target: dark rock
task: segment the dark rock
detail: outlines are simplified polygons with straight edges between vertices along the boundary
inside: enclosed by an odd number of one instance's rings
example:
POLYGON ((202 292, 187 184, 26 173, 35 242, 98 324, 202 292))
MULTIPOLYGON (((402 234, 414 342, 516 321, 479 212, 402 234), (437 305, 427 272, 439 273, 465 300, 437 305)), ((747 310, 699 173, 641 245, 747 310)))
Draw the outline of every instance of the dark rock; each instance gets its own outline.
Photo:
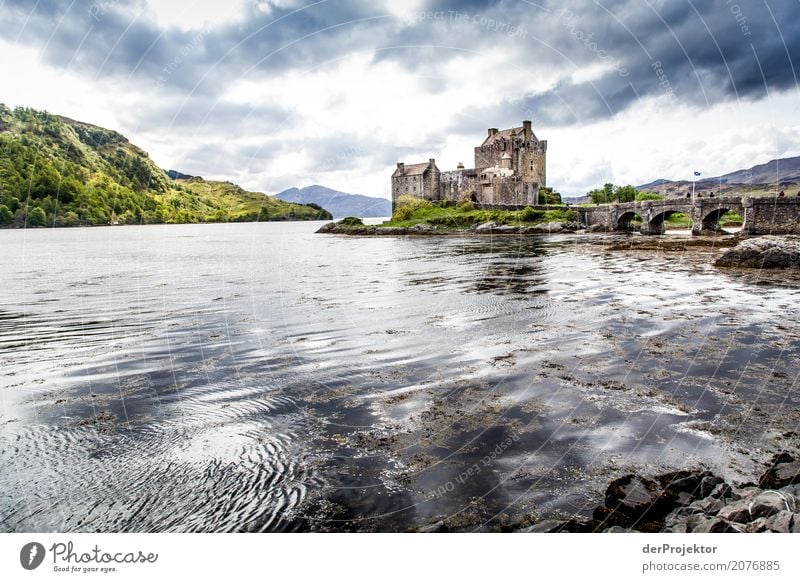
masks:
POLYGON ((315 232, 317 233, 327 233, 334 232, 337 226, 335 222, 329 222, 331 223, 327 223, 321 227, 315 232))
POLYGON ((725 507, 725 500, 720 499, 709 496, 709 497, 694 501, 689 507, 694 509, 707 515, 716 515, 721 509, 725 507))
POLYGON ((767 519, 762 517, 744 525, 744 531, 747 533, 760 533, 768 531, 769 529, 767 525, 767 519))
POLYGON ((745 498, 731 503, 723 508, 717 513, 717 517, 730 521, 740 523, 747 523, 752 520, 752 516, 750 512, 750 498, 745 498))
POLYGON ((675 494, 664 489, 655 481, 635 475, 627 475, 612 482, 607 488, 605 498, 605 507, 612 512, 622 515, 636 522, 662 519, 674 508, 675 494))
POLYGON ((768 469, 762 476, 759 481, 759 487, 766 489, 779 489, 791 484, 800 484, 800 462, 786 452, 782 452, 773 458, 768 469))
POLYGON ((509 225, 499 225, 494 231, 494 233, 501 234, 518 234, 521 232, 521 228, 517 226, 509 225))
POLYGON ((794 514, 789 511, 781 511, 765 520, 765 525, 770 531, 778 533, 790 533, 794 524, 794 514))
POLYGON ((752 498, 749 505, 749 511, 753 518, 768 517, 784 511, 793 512, 796 504, 794 496, 786 495, 777 491, 770 490, 759 494, 752 498))
POLYGON ((743 486, 731 490, 730 500, 735 501, 746 499, 750 499, 762 491, 756 486, 743 486))
POLYGON ((796 513, 794 514, 793 515, 793 521, 791 529, 791 533, 800 533, 800 513, 796 513))
POLYGON ((691 516, 687 521, 687 531, 694 533, 736 533, 744 531, 744 526, 738 524, 732 523, 725 519, 717 517, 708 517, 701 515, 691 516))
POLYGON ((710 495, 716 486, 723 483, 722 479, 706 471, 702 472, 680 471, 660 475, 656 478, 662 487, 667 491, 679 498, 678 501, 682 503, 688 503, 697 498, 701 498, 710 495), (685 494, 682 498, 679 496, 685 494))
POLYGON ((726 483, 721 483, 715 487, 709 495, 709 497, 716 499, 720 499, 724 500, 732 497, 733 491, 731 487, 726 483))

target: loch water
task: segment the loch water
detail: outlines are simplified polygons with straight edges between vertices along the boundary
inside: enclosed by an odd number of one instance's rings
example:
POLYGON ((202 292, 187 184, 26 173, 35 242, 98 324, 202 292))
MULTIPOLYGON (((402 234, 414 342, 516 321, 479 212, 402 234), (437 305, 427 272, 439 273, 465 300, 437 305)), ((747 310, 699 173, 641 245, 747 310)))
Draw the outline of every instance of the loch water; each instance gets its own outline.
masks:
POLYGON ((714 247, 687 251, 619 250, 620 237, 602 235, 397 237, 354 237, 314 234, 321 223, 241 223, 0 231, 0 532, 413 531, 444 520, 451 529, 497 531, 556 516, 585 515, 599 501, 608 480, 625 473, 704 467, 734 481, 751 480, 766 457, 784 446, 799 445, 800 283, 791 279, 714 268, 714 247))

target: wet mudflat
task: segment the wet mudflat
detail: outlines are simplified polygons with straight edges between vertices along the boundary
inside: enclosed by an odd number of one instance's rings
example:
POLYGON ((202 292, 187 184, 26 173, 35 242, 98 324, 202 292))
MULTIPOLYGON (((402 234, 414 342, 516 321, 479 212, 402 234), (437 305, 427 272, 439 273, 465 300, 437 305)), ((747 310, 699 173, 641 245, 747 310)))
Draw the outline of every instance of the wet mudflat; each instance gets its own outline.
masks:
POLYGON ((706 468, 733 482, 751 481, 774 451, 799 448, 800 284, 795 275, 715 269, 711 263, 723 249, 714 245, 683 249, 626 246, 629 238, 600 235, 363 238, 312 234, 318 224, 231 224, 0 232, 5 280, 0 292, 0 531, 409 531, 444 522, 448 530, 513 530, 546 518, 586 514, 600 501, 608 481, 626 473, 653 474, 682 468, 706 468))

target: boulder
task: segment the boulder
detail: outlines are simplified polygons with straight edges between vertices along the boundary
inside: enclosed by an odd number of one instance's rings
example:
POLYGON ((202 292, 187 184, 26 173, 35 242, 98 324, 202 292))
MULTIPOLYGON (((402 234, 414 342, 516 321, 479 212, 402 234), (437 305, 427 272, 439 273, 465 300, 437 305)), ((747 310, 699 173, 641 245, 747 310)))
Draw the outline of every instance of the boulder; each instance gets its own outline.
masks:
POLYGON ((715 265, 725 267, 770 268, 800 268, 800 236, 788 235, 784 236, 763 236, 744 240, 725 253, 716 261, 715 265))
POLYGON ((635 475, 628 475, 611 482, 606 491, 605 500, 605 507, 612 512, 619 513, 634 521, 650 521, 664 518, 674 508, 674 495, 662 488, 660 484, 655 481, 635 475))
POLYGON ((503 234, 515 234, 520 231, 519 227, 514 226, 510 225, 499 225, 495 230, 495 232, 503 234))
POLYGON ((329 222, 324 225, 317 230, 316 233, 327 233, 334 232, 337 226, 338 225, 334 222, 329 222))
POLYGON ((662 474, 656 478, 664 490, 678 497, 678 501, 682 503, 690 503, 693 499, 706 497, 712 493, 715 487, 722 484, 723 480, 706 471, 702 472, 680 471, 662 474))
POLYGON ((747 533, 761 533, 769 531, 767 524, 767 519, 762 517, 744 525, 744 531, 747 533))
POLYGON ((793 514, 793 519, 792 526, 790 530, 791 533, 800 533, 800 513, 797 513, 793 514))
POLYGON ((493 221, 489 221, 478 225, 473 229, 477 232, 484 232, 491 231, 497 228, 497 224, 493 221))
POLYGON ((792 512, 795 510, 795 497, 772 490, 761 492, 749 501, 748 509, 753 519, 773 516, 783 511, 792 512))
POLYGON ((765 489, 779 489, 788 485, 795 484, 800 484, 800 462, 787 453, 784 452, 777 455, 772 460, 769 467, 759 480, 759 486, 765 489))
POLYGON ((725 519, 717 517, 708 517, 699 515, 690 517, 687 523, 687 531, 694 533, 738 533, 744 531, 744 526, 732 523, 725 519))
POLYGON ((750 511, 750 499, 745 498, 735 501, 724 507, 717 513, 717 517, 724 519, 731 522, 742 523, 747 523, 751 521, 752 517, 750 511))
POLYGON ((414 225, 407 230, 411 233, 430 233, 435 230, 431 224, 425 223, 419 223, 414 225))
POLYGON ((725 507, 725 501, 722 499, 712 497, 708 497, 694 501, 689 507, 699 512, 701 512, 707 515, 716 515, 719 511, 725 507))
POLYGON ((782 511, 770 517, 765 519, 765 526, 770 531, 778 533, 791 533, 794 523, 794 514, 789 511, 782 511))

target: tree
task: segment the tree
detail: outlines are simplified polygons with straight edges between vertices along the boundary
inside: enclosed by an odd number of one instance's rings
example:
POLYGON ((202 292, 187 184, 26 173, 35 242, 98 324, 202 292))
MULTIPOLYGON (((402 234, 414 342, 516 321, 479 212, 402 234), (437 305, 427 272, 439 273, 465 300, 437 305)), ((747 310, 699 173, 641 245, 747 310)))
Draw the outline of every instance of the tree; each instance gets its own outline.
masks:
POLYGON ((39 207, 35 207, 29 213, 27 222, 28 226, 45 226, 47 218, 44 210, 39 207))
POLYGON ((560 193, 554 191, 553 187, 540 187, 538 193, 538 200, 539 204, 562 204, 562 199, 560 193))
POLYGON ((632 185, 616 186, 611 183, 606 183, 602 188, 589 191, 588 195, 595 204, 617 203, 628 202, 641 199, 640 197, 641 193, 632 185))
POLYGON ((615 188, 614 194, 614 198, 619 202, 630 202, 636 200, 637 191, 635 187, 631 185, 626 185, 624 186, 620 186, 615 188))
POLYGON ((0 225, 8 225, 12 223, 13 219, 13 214, 7 206, 0 204, 0 225))

